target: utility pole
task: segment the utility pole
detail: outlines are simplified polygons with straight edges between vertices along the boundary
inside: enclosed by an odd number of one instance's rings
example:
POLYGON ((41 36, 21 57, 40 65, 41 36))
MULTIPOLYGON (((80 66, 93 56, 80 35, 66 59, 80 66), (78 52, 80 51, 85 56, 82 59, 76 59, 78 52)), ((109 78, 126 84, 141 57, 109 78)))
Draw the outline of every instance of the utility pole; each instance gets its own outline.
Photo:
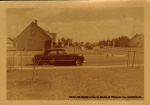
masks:
MULTIPOLYGON (((17 61, 17 69, 18 67, 18 51, 17 53, 18 49, 18 43, 16 41, 16 47, 17 59, 16 57, 17 61)), ((18 23, 17 25, 17 36, 18 34, 18 23)))
MULTIPOLYGON (((134 22, 133 27, 132 38, 134 36, 135 26, 135 22, 136 18, 134 16, 134 22)), ((133 48, 133 45, 130 46, 133 48)))
POLYGON ((108 43, 108 50, 107 55, 108 57, 109 47, 109 34, 108 37, 108 41, 107 39, 108 43))
POLYGON ((113 44, 112 55, 113 56, 115 44, 115 39, 113 39, 113 44))

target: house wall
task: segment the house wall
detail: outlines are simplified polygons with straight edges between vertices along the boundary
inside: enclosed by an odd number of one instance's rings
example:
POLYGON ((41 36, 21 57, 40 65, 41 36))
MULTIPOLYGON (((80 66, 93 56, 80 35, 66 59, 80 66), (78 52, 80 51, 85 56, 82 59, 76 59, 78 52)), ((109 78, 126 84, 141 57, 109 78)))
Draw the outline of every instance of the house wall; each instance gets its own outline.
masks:
POLYGON ((7 47, 14 47, 14 44, 12 43, 7 43, 7 47))
POLYGON ((130 41, 130 46, 137 47, 144 47, 144 39, 143 35, 139 35, 139 36, 135 38, 130 41))
POLYGON ((16 46, 17 50, 25 50, 23 51, 28 50, 26 51, 30 50, 34 50, 32 51, 37 50, 43 50, 44 46, 45 40, 49 40, 47 39, 49 38, 42 34, 38 29, 39 28, 36 28, 35 24, 31 23, 17 38, 16 41, 16 46))

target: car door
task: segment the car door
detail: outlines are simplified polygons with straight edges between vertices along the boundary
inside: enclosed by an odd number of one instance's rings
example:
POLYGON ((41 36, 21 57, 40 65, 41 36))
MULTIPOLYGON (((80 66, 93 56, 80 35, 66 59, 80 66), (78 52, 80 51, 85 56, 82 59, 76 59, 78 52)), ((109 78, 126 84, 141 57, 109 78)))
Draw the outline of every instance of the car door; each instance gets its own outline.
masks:
POLYGON ((58 60, 58 51, 56 50, 51 50, 53 51, 49 51, 47 59, 50 63, 51 64, 53 64, 57 62, 58 60))
POLYGON ((59 58, 58 56, 58 61, 62 64, 70 64, 70 58, 69 54, 67 54, 64 50, 60 50, 59 49, 58 54, 59 58))

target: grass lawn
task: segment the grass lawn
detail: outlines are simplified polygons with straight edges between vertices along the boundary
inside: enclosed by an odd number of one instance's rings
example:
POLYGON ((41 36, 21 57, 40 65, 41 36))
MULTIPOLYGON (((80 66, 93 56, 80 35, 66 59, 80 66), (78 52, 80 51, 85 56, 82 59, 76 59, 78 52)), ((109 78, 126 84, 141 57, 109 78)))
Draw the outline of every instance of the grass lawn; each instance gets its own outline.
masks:
MULTIPOLYGON (((33 82, 31 81, 32 77, 32 70, 22 70, 24 71, 18 70, 8 71, 7 74, 7 99, 10 100, 77 100, 77 98, 69 98, 69 96, 139 96, 143 97, 141 99, 145 98, 144 97, 144 68, 138 68, 134 67, 136 68, 118 68, 96 69, 73 69, 75 68, 69 69, 63 69, 59 70, 55 69, 43 70, 36 70, 35 73, 34 81, 33 82)), ((134 99, 136 98, 126 98, 127 100, 134 99)), ((103 98, 99 98, 98 100, 103 100, 103 98)), ((90 98, 93 99, 95 98, 90 98)), ((125 98, 120 98, 123 99, 125 98)))

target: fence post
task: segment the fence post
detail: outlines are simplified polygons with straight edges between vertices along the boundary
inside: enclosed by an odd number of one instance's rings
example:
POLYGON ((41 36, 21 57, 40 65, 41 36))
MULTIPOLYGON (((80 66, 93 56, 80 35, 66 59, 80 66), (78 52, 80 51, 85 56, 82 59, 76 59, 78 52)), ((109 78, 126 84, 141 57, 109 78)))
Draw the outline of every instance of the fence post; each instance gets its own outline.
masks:
POLYGON ((13 55, 12 53, 11 65, 11 70, 13 70, 13 55))
POLYGON ((129 64, 129 50, 128 48, 127 59, 127 68, 129 64))
POLYGON ((133 58, 132 66, 133 68, 135 57, 135 49, 133 52, 133 55, 134 53, 133 58))
POLYGON ((75 50, 76 46, 74 46, 74 52, 75 54, 75 50))
POLYGON ((17 56, 16 60, 17 64, 16 65, 17 70, 18 68, 18 44, 16 42, 16 58, 17 56))
POLYGON ((20 50, 21 62, 21 71, 22 69, 22 52, 20 50))
POLYGON ((32 79, 32 83, 34 79, 35 69, 35 63, 34 65, 33 74, 32 79))
POLYGON ((15 55, 15 51, 14 50, 13 59, 13 71, 14 69, 14 61, 15 57, 14 59, 15 55))

